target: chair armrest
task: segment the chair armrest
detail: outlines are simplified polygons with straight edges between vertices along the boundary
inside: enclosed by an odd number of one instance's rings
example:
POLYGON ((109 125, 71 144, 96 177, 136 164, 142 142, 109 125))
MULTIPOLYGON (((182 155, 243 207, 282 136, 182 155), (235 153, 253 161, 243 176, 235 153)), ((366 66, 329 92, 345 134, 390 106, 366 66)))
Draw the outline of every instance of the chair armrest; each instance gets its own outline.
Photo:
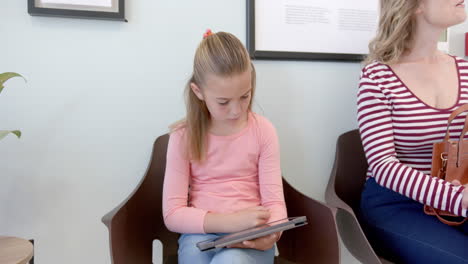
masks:
POLYGON ((325 204, 308 197, 295 189, 283 178, 283 185, 288 213, 289 217, 305 215, 309 221, 307 225, 290 230, 284 232, 277 244, 280 253, 279 257, 283 258, 289 261, 301 263, 339 263, 340 259, 340 255, 338 235, 334 216, 331 208, 325 204))
POLYGON ((328 205, 337 208, 335 212, 335 217, 340 236, 344 244, 351 254, 363 263, 381 263, 367 239, 353 209, 359 207, 360 196, 365 180, 367 168, 367 164, 360 139, 359 130, 353 130, 343 134, 338 138, 336 148, 335 159, 325 193, 325 199, 328 205))
POLYGON ((162 190, 166 160, 166 154, 169 135, 165 134, 157 138, 153 145, 153 149, 150 160, 145 175, 129 196, 115 208, 102 217, 102 222, 109 228, 109 239, 112 263, 117 264, 124 264, 129 263, 138 264, 151 263, 152 255, 152 244, 155 239, 159 239, 163 245, 163 260, 165 261, 173 256, 177 254, 177 241, 178 235, 167 230, 162 219, 162 190))
POLYGON ((127 200, 123 203, 122 203, 118 206, 103 216, 101 220, 109 229, 112 222, 112 221, 116 216, 122 209, 125 205, 127 201, 127 200))
POLYGON ((336 221, 341 239, 343 243, 352 255, 356 258, 363 263, 376 264, 381 264, 381 261, 377 255, 374 251, 365 234, 357 218, 354 213, 340 208, 338 208, 336 212, 336 221))
POLYGON ((109 229, 113 220, 120 211, 123 210, 128 202, 134 195, 137 192, 141 185, 144 180, 144 176, 140 181, 136 188, 135 188, 129 196, 116 207, 104 215, 101 219, 102 223, 103 222, 109 229))
POLYGON ((127 206, 129 202, 132 198, 136 194, 143 182, 145 177, 143 177, 137 186, 127 198, 123 201, 116 207, 102 217, 101 221, 107 226, 109 234, 110 253, 111 259, 113 264, 124 263, 128 263, 130 254, 128 250, 131 250, 129 246, 129 235, 133 233, 132 231, 133 227, 129 225, 129 211, 127 206))
POLYGON ((335 183, 337 166, 336 164, 337 160, 335 160, 335 164, 333 167, 329 181, 326 188, 325 195, 325 200, 326 202, 329 206, 342 209, 353 215, 355 215, 353 209, 344 201, 337 195, 335 188, 335 183))
POLYGON ((131 193, 117 206, 102 217, 101 220, 108 228, 109 236, 110 252, 112 263, 116 264, 133 263, 144 263, 148 257, 147 249, 143 254, 141 251, 141 244, 145 241, 141 241, 138 234, 140 233, 139 226, 137 222, 138 215, 134 213, 140 190, 142 188, 151 166, 151 162, 150 162, 144 175, 131 193), (141 256, 142 259, 135 259, 134 255, 141 256))

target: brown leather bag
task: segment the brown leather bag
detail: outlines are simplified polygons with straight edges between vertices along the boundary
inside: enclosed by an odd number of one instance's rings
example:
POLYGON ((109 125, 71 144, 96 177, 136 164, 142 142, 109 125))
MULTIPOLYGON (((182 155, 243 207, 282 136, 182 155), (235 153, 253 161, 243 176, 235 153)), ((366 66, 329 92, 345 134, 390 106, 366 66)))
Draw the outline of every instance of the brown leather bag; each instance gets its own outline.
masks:
MULTIPOLYGON (((433 149, 431 175, 445 180, 451 182, 454 180, 458 180, 463 185, 468 183, 468 140, 464 139, 464 136, 468 130, 468 118, 465 118, 465 124, 458 140, 451 140, 449 130, 452 121, 460 114, 468 111, 468 104, 464 104, 452 112, 448 119, 447 130, 443 141, 434 143, 433 149)), ((466 218, 460 221, 454 221, 446 217, 457 217, 454 214, 426 205, 424 207, 425 214, 434 215, 442 222, 448 225, 455 226, 463 224, 468 219, 466 218)))

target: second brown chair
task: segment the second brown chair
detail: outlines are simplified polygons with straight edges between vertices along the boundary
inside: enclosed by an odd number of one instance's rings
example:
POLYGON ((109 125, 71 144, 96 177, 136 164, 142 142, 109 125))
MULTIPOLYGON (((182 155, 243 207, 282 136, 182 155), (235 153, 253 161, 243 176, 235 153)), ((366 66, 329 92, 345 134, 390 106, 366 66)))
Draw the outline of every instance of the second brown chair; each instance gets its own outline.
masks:
MULTIPOLYGON (((152 245, 154 239, 161 240, 163 252, 163 263, 177 263, 178 234, 171 232, 165 227, 162 214, 162 190, 165 170, 167 146, 169 134, 158 137, 154 144, 152 155, 146 174, 132 193, 118 206, 104 216, 102 220, 109 230, 110 256, 113 264, 150 264, 152 260, 152 245)), ((338 264, 340 260, 338 235, 335 220, 332 209, 323 203, 310 198, 297 191, 283 178, 284 193, 289 216, 298 216, 305 215, 308 219, 308 225, 284 232, 277 244, 280 255, 275 258, 275 263, 313 263, 338 264)))
POLYGON ((360 199, 362 190, 365 182, 368 165, 363 149, 359 132, 358 130, 353 130, 339 136, 336 147, 335 161, 326 191, 325 198, 329 205, 336 208, 336 219, 339 233, 344 244, 352 255, 365 264, 370 264, 391 263, 375 253, 371 245, 368 241, 363 231, 355 214, 360 206, 360 199))

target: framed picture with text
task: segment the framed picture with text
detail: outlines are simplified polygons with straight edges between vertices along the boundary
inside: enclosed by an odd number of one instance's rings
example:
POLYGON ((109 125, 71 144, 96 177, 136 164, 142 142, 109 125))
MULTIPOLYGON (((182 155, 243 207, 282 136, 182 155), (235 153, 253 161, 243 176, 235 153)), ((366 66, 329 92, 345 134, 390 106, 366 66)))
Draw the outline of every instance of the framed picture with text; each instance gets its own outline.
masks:
POLYGON ((368 45, 370 41, 376 34, 379 12, 379 1, 373 0, 271 0, 247 0, 247 46, 250 56, 254 59, 289 60, 337 60, 360 61, 368 52, 368 45))
POLYGON ((125 18, 125 0, 28 0, 28 14, 35 16, 45 16, 68 17, 91 19, 99 19, 123 21, 128 22, 125 18))

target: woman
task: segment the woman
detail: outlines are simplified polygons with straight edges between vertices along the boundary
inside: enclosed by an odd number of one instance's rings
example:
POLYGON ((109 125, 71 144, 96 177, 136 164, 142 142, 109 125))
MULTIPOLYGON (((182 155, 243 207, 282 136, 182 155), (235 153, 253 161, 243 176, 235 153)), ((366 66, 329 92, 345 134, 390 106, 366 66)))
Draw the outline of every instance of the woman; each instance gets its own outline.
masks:
MULTIPOLYGON (((442 141, 446 131, 447 119, 452 111, 463 104, 468 103, 468 62, 460 58, 454 57, 438 51, 437 44, 439 37, 448 27, 464 22, 466 18, 464 0, 381 0, 381 14, 377 36, 370 44, 370 52, 361 76, 358 98, 358 121, 363 145, 369 165, 368 176, 362 195, 360 216, 369 239, 379 254, 398 263, 468 263, 468 224, 453 228, 446 225, 433 216, 425 215, 423 211, 424 204, 440 209, 447 210, 461 217, 467 217, 468 197, 468 189, 456 182, 450 183, 430 176, 432 149, 433 142, 442 141)), ((454 137, 461 132, 464 121, 464 115, 455 120, 450 128, 450 132, 454 137)))

